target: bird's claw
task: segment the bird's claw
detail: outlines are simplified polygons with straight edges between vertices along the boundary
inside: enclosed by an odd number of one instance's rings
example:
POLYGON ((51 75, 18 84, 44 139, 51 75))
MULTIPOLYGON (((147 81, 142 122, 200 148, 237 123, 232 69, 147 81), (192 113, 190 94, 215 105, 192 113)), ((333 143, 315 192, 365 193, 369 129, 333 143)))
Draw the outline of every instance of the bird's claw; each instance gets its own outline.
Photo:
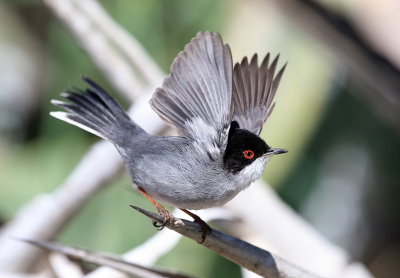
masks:
POLYGON ((160 231, 165 227, 166 223, 164 221, 162 224, 158 224, 158 223, 157 221, 153 221, 152 223, 154 227, 156 227, 158 231, 160 231))
POLYGON ((160 223, 157 221, 153 221, 153 226, 157 228, 159 231, 163 229, 173 218, 173 217, 169 211, 167 210, 162 206, 157 206, 158 213, 163 217, 163 221, 160 223))
POLYGON ((211 228, 205 221, 200 218, 199 219, 195 219, 194 222, 197 222, 201 227, 202 237, 201 241, 198 241, 199 244, 202 244, 205 240, 207 235, 211 234, 212 229, 211 228))
POLYGON ((180 208, 183 212, 187 214, 192 218, 193 218, 194 222, 200 224, 201 227, 202 237, 201 241, 198 241, 199 244, 201 244, 205 241, 207 234, 211 234, 212 230, 208 224, 197 215, 190 211, 186 209, 180 208))

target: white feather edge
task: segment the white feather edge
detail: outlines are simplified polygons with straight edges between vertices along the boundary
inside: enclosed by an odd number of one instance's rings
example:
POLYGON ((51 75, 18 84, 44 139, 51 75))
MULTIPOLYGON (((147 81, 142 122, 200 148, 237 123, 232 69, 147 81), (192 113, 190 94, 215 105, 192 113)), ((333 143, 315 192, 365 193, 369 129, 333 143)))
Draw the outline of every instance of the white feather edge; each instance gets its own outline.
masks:
MULTIPOLYGON (((58 111, 56 112, 52 112, 48 113, 53 117, 66 122, 68 123, 76 126, 91 133, 100 137, 104 139, 106 139, 104 136, 97 131, 94 130, 80 123, 73 120, 68 117, 70 114, 66 112, 62 112, 58 111)), ((53 104, 53 101, 52 102, 53 104)))

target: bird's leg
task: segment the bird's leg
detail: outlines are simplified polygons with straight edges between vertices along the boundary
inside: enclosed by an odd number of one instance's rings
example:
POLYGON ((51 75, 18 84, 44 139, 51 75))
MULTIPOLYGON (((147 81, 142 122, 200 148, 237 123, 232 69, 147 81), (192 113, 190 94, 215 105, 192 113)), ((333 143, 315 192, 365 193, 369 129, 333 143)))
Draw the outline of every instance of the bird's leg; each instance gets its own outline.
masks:
POLYGON ((206 235, 211 233, 211 229, 209 225, 197 215, 185 209, 180 208, 180 210, 184 212, 194 219, 194 222, 196 222, 200 224, 201 225, 202 239, 199 243, 203 243, 206 237, 206 235))
POLYGON ((158 225, 156 221, 153 221, 153 225, 159 229, 160 230, 162 230, 168 222, 172 220, 173 218, 173 216, 169 213, 170 212, 166 209, 149 195, 146 191, 141 188, 138 188, 138 191, 148 200, 157 208, 158 212, 164 219, 163 223, 159 224, 158 225))

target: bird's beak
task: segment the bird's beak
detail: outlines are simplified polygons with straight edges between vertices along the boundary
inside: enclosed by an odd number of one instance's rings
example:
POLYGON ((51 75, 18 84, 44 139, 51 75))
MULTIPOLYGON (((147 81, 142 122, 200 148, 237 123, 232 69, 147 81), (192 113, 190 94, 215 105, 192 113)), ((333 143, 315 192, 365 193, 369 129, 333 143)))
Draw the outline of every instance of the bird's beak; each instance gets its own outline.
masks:
POLYGON ((288 150, 277 148, 270 148, 268 152, 263 155, 263 156, 267 157, 271 157, 271 156, 279 154, 286 153, 288 152, 288 150))

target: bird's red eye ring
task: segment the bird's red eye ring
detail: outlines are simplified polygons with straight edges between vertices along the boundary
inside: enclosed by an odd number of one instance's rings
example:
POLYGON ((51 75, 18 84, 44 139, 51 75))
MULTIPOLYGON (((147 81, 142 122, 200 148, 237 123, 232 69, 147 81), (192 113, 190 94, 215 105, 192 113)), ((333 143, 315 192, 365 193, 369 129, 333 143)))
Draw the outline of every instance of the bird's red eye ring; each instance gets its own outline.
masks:
POLYGON ((254 151, 250 150, 246 150, 242 152, 244 153, 243 154, 244 158, 249 159, 250 159, 254 158, 255 154, 254 155, 254 151))

